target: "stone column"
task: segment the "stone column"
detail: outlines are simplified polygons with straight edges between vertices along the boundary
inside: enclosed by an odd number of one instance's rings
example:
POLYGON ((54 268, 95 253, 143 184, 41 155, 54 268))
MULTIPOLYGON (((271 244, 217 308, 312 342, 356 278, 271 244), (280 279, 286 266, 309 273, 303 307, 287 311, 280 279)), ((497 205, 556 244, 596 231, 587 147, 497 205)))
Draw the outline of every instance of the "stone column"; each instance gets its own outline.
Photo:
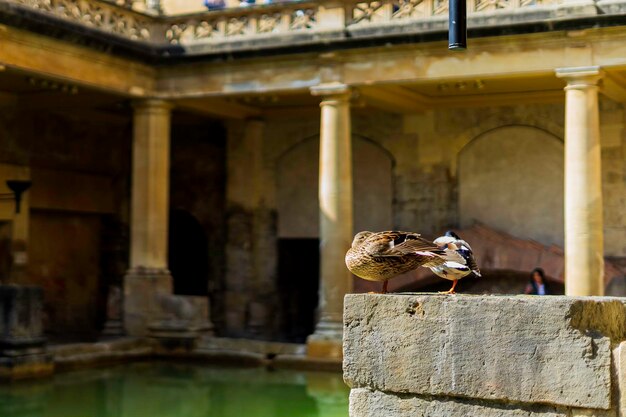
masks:
POLYGON ((560 69, 556 70, 557 76, 566 80, 565 155, 565 285, 566 295, 577 296, 604 295, 603 209, 601 172, 601 152, 599 128, 598 83, 602 75, 598 67, 560 69))
POLYGON ((149 323, 154 320, 160 318, 160 308, 159 295, 172 294, 172 280, 167 264, 169 184, 170 142, 170 119, 171 105, 164 101, 151 99, 135 103, 134 110, 132 188, 130 266, 124 282, 124 323, 126 332, 133 336, 142 336, 146 334, 149 323))
POLYGON ((319 182, 320 251, 320 285, 318 311, 319 317, 314 334, 308 337, 308 356, 341 358, 343 299, 345 294, 351 292, 353 278, 345 265, 344 258, 353 238, 352 154, 350 112, 350 89, 345 84, 331 83, 312 88, 312 95, 322 96, 321 107, 319 182))

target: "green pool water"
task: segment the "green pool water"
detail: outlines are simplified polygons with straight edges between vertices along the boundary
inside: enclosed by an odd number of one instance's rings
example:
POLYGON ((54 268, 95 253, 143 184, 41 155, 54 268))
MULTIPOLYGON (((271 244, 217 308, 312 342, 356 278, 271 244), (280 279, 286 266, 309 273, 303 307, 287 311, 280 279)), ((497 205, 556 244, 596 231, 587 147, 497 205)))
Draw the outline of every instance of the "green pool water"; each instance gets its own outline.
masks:
POLYGON ((143 362, 98 369, 62 373, 44 381, 14 383, 9 385, 0 385, 0 417, 348 417, 348 388, 343 384, 341 374, 276 370, 272 371, 260 368, 237 368, 161 362, 143 362))

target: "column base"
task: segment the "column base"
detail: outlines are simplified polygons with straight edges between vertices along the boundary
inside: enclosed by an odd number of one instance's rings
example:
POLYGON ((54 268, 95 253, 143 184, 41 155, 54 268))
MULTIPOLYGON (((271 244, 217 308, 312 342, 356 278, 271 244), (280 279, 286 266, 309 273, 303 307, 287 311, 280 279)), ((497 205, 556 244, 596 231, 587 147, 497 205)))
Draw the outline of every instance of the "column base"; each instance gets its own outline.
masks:
POLYGON ((314 333, 307 338, 307 356, 314 358, 329 359, 343 359, 343 327, 342 323, 334 322, 323 322, 323 321, 318 324, 314 333))
POLYGON ((161 299, 165 296, 171 295, 173 291, 173 286, 171 274, 167 269, 135 268, 129 270, 124 278, 124 297, 123 306, 124 328, 127 335, 137 337, 147 337, 149 332, 148 327, 154 321, 166 318, 161 299))

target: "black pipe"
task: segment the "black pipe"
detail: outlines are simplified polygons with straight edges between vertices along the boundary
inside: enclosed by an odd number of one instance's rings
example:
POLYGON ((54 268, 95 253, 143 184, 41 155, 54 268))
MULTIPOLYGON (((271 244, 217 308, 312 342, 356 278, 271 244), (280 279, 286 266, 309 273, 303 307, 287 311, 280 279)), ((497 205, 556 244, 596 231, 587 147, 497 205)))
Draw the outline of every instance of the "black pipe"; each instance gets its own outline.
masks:
POLYGON ((465 50, 467 47, 467 23, 466 0, 449 0, 449 50, 465 50))

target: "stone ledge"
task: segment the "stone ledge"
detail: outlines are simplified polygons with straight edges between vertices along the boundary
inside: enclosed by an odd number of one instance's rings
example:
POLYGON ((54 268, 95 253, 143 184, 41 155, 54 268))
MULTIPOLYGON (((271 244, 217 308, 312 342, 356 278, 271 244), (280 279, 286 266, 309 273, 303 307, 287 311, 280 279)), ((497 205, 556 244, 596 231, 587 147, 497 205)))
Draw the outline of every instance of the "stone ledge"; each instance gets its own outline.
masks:
POLYGON ((344 315, 344 379, 351 388, 362 388, 390 393, 485 400, 502 403, 514 402, 533 406, 546 405, 601 410, 608 410, 612 407, 611 352, 626 336, 626 309, 622 299, 605 297, 472 296, 465 295, 449 296, 415 294, 379 295, 354 294, 346 296, 344 315))
POLYGON ((515 405, 492 403, 481 401, 467 401, 451 398, 440 398, 413 396, 408 395, 400 396, 361 388, 352 390, 350 396, 350 416, 367 417, 405 417, 410 415, 425 416, 443 416, 450 417, 454 416, 473 417, 581 417, 585 416, 604 417, 615 416, 612 411, 597 411, 590 415, 586 410, 547 406, 539 406, 524 408, 516 408, 515 405))

